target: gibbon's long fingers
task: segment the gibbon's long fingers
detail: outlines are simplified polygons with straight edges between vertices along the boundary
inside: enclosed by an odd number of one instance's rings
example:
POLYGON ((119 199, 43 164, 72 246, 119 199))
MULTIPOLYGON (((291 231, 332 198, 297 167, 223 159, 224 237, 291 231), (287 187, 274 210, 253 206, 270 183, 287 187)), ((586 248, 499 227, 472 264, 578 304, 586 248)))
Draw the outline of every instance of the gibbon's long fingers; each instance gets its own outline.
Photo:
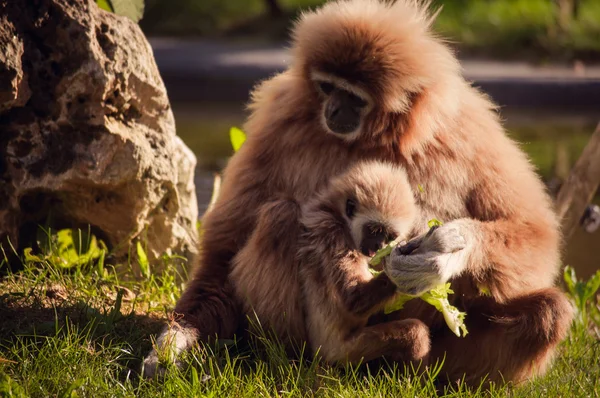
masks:
POLYGON ((460 274, 465 270, 467 262, 467 250, 461 250, 451 253, 428 252, 426 253, 406 255, 398 255, 395 251, 387 260, 384 267, 386 273, 402 293, 415 294, 421 293, 449 280, 454 277, 460 274))
POLYGON ((416 319, 407 319, 403 320, 387 322, 363 328, 356 332, 349 340, 344 343, 347 356, 346 360, 351 363, 367 362, 385 356, 389 356, 392 360, 402 362, 408 362, 424 360, 428 357, 431 345, 429 332, 429 328, 422 322, 416 319))
POLYGON ((427 234, 417 249, 414 250, 414 253, 425 253, 429 251, 444 253, 453 253, 463 249, 467 246, 466 234, 463 227, 452 222, 436 228, 433 232, 427 234))
POLYGON ((396 250, 398 250, 400 254, 407 255, 412 253, 419 248, 419 247, 422 243, 425 237, 425 235, 415 238, 404 244, 399 246, 396 250))
POLYGON ((437 262, 441 253, 430 253, 407 255, 393 255, 385 261, 384 268, 385 272, 400 292, 407 294, 417 295, 426 291, 438 285, 443 282, 437 268, 437 262))

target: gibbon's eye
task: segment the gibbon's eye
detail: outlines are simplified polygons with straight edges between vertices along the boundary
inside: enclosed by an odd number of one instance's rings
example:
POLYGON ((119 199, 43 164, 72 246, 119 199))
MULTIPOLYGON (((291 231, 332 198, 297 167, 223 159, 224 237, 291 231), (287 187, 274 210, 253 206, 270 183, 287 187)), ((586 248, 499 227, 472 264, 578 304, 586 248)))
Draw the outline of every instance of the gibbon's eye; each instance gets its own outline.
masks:
POLYGON ((335 87, 332 83, 326 82, 318 82, 318 86, 321 92, 322 92, 326 95, 328 95, 332 93, 335 88, 335 87))
POLYGON ((348 218, 352 218, 355 214, 356 208, 356 203, 354 200, 350 199, 348 199, 346 203, 346 214, 348 218))

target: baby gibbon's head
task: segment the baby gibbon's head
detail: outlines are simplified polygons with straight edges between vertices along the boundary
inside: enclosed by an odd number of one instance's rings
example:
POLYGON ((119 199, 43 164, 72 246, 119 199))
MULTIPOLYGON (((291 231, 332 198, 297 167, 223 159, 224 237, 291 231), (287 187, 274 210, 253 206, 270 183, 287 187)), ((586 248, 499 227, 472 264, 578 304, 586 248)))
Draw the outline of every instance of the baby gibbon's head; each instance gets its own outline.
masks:
POLYGON ((308 228, 321 226, 334 220, 345 225, 353 244, 353 248, 359 250, 366 256, 371 256, 390 241, 398 237, 404 238, 411 232, 416 222, 418 213, 414 198, 404 170, 398 167, 383 163, 371 161, 360 163, 341 175, 332 180, 326 190, 319 195, 316 200, 311 203, 303 221, 308 228))

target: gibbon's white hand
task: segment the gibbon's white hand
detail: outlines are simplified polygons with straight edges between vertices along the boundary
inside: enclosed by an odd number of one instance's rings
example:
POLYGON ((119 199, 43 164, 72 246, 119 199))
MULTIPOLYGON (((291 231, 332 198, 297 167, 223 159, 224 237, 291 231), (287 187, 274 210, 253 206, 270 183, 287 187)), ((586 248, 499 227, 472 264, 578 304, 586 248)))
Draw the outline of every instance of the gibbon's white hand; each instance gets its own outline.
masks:
POLYGON ((458 220, 439 227, 434 227, 426 234, 412 240, 405 245, 397 247, 385 260, 384 271, 403 294, 419 295, 461 273, 466 267, 467 253, 465 249, 468 245, 466 229, 458 220))

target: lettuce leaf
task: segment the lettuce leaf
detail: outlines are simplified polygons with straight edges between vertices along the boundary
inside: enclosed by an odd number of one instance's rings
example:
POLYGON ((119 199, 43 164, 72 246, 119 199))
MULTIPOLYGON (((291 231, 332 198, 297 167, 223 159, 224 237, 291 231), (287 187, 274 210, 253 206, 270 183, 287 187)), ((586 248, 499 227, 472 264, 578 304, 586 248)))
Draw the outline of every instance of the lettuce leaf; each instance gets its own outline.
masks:
MULTIPOLYGON (((465 312, 460 311, 449 303, 448 295, 454 293, 449 282, 438 286, 418 296, 403 294, 397 294, 394 300, 386 305, 384 309, 385 315, 402 309, 405 303, 417 297, 423 300, 434 307, 443 314, 444 319, 447 325, 453 333, 459 337, 465 337, 468 333, 464 320, 466 316, 465 312)), ((372 266, 379 265, 383 258, 391 254, 392 250, 398 245, 399 241, 393 241, 377 252, 368 263, 372 266)), ((384 271, 377 271, 370 268, 371 273, 375 276, 384 271)))
POLYGON ((391 254, 394 248, 398 245, 400 241, 398 240, 393 240, 387 245, 383 248, 377 251, 375 255, 370 259, 369 264, 369 265, 374 266, 376 266, 380 264, 383 259, 391 254))

